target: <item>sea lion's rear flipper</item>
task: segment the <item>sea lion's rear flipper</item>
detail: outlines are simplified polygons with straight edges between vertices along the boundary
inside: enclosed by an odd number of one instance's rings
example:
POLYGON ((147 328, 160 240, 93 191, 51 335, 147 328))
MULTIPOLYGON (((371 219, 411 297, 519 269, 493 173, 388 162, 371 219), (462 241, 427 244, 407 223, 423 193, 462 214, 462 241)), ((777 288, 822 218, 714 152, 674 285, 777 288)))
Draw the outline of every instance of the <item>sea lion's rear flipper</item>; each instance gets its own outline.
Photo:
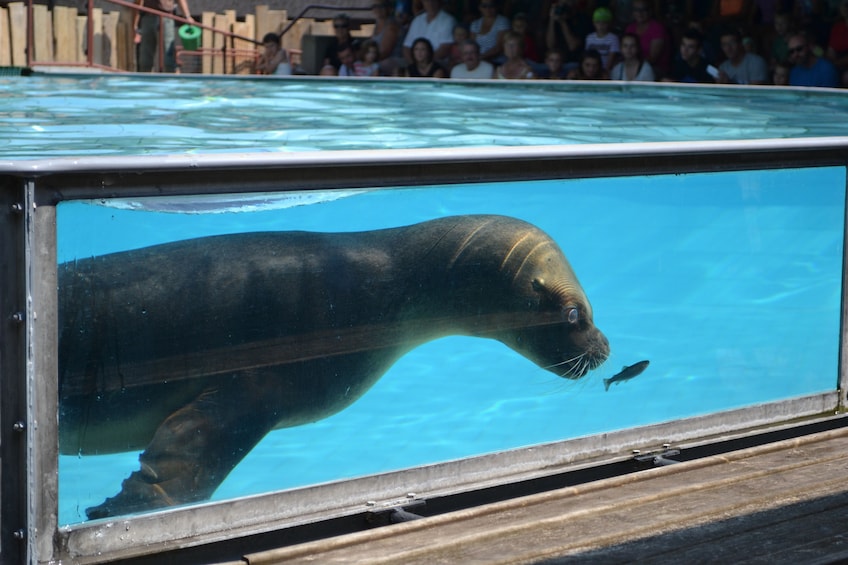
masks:
POLYGON ((152 510, 159 508, 202 501, 209 498, 230 472, 273 426, 272 416, 243 403, 249 400, 245 387, 229 386, 227 390, 217 389, 204 391, 194 400, 168 417, 158 428, 150 444, 140 456, 141 469, 132 473, 122 484, 121 491, 101 504, 87 509, 86 513, 89 519, 94 519, 152 510))

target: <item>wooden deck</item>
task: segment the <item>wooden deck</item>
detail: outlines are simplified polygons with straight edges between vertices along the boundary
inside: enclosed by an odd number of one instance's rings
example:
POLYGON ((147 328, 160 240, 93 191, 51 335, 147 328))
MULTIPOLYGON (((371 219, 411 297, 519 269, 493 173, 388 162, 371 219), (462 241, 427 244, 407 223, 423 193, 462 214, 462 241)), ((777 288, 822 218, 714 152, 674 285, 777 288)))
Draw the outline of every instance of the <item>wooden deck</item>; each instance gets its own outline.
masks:
POLYGON ((385 527, 244 556, 238 563, 334 563, 403 564, 537 563, 552 564, 576 562, 619 563, 831 563, 848 559, 848 429, 842 428, 612 478, 385 527))

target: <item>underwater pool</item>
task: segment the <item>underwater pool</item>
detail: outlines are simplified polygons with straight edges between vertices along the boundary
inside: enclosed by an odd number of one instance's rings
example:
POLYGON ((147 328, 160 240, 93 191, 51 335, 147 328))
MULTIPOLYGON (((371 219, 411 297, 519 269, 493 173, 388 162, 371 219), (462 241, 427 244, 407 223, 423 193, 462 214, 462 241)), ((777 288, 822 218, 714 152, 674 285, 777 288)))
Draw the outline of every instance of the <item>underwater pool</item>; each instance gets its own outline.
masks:
MULTIPOLYGON (((577 382, 561 379, 495 341, 469 337, 446 337, 419 347, 401 358, 370 391, 346 410, 314 423, 271 432, 235 469, 212 497, 216 500, 303 486, 614 430, 831 390, 837 381, 845 168, 823 168, 427 187, 369 191, 361 190, 256 197, 245 211, 226 198, 200 198, 194 214, 187 198, 65 202, 57 207, 60 263, 175 240, 225 233, 298 230, 344 232, 399 226, 458 214, 504 214, 532 222, 553 237, 567 255, 594 309, 595 323, 609 339, 612 355, 601 367, 577 382), (605 390, 603 382, 623 367, 646 358, 649 368, 638 377, 605 390)), ((60 524, 85 521, 85 509, 116 493, 125 477, 138 468, 138 451, 113 455, 60 457, 60 524)))
POLYGON ((757 139, 842 136, 848 132, 848 92, 813 89, 713 87, 656 84, 516 82, 490 81, 362 80, 163 77, 38 75, 31 77, 0 77, 0 161, 62 157, 254 152, 307 152, 314 151, 464 147, 562 145, 597 143, 757 139))
MULTIPOLYGON (((610 341, 610 359, 580 380, 562 379, 496 341, 451 335, 407 352, 363 397, 332 417, 267 434, 213 493, 212 501, 295 488, 672 420, 834 390, 837 384, 846 176, 844 165, 802 168, 523 182, 499 182, 371 189, 339 180, 332 190, 197 197, 111 198, 63 201, 56 206, 59 264, 190 238, 261 231, 351 232, 401 226, 459 214, 497 214, 520 218, 546 231, 563 249, 594 309, 594 322, 610 341), (651 361, 644 374, 605 389, 604 380, 641 359, 651 361)), ((848 119, 848 96, 840 91, 664 85, 437 81, 43 75, 0 79, 0 170, 44 169, 86 157, 112 157, 109 170, 128 172, 133 157, 327 152, 466 147, 474 148, 845 136, 848 119)), ((138 449, 119 454, 59 456, 59 524, 86 522, 85 510, 120 491, 122 481, 140 466, 138 449)))

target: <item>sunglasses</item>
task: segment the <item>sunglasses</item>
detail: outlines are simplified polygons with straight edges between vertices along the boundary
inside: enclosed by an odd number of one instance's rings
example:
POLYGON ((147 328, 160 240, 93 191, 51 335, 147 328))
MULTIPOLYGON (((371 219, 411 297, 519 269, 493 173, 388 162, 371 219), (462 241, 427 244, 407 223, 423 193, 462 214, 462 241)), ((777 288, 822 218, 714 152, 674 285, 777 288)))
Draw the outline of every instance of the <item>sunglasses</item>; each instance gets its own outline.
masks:
POLYGON ((802 44, 801 46, 797 46, 793 48, 789 48, 787 52, 789 54, 794 54, 803 52, 803 51, 805 47, 802 44))

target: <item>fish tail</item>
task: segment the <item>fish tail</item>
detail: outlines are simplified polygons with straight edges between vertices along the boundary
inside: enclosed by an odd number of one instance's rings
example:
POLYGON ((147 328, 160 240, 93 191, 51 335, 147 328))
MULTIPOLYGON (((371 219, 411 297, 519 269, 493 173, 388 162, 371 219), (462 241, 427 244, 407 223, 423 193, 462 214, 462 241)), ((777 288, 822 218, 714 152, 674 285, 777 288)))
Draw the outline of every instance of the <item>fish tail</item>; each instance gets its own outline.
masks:
POLYGON ((608 391, 612 381, 612 379, 608 378, 603 379, 603 380, 605 388, 605 391, 608 391))

